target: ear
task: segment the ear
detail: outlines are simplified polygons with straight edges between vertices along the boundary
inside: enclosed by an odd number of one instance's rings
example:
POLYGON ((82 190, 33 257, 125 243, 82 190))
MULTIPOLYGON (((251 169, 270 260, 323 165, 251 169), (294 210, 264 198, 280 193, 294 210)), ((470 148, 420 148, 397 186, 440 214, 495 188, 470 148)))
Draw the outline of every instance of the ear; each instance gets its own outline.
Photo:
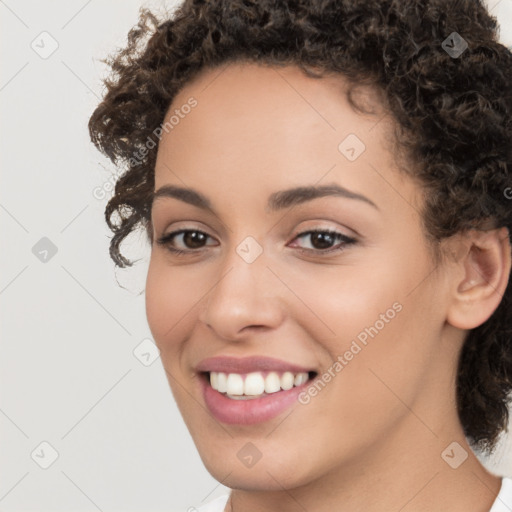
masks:
POLYGON ((487 231, 471 230, 454 240, 455 246, 451 249, 455 260, 452 287, 452 296, 447 315, 447 322, 455 327, 466 330, 472 329, 484 323, 493 313, 500 303, 507 287, 511 269, 511 248, 508 230, 506 227, 487 231))

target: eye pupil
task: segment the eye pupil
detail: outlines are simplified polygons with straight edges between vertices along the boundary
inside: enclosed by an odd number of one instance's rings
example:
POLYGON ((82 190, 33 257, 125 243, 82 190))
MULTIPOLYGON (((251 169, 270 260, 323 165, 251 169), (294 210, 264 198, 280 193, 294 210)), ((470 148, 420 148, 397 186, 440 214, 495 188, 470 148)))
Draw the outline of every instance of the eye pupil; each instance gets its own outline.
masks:
POLYGON ((184 241, 187 246, 191 248, 195 248, 202 247, 202 242, 204 242, 205 236, 205 234, 200 232, 194 231, 189 231, 185 233, 184 234, 184 241))
POLYGON ((312 233, 312 238, 313 246, 315 246, 315 248, 322 249, 329 248, 333 243, 333 237, 331 234, 327 233, 312 233), (320 242, 319 247, 316 242, 320 242))

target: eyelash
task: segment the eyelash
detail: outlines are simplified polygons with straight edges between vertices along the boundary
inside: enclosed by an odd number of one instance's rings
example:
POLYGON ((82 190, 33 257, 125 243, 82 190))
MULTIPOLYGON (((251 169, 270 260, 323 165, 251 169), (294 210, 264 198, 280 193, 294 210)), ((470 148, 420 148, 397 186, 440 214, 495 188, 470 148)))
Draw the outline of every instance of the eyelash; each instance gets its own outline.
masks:
MULTIPOLYGON (((305 253, 319 255, 342 252, 346 246, 355 244, 357 241, 353 238, 347 236, 337 231, 328 229, 316 229, 302 232, 297 234, 293 240, 309 235, 318 233, 331 235, 343 243, 341 246, 336 248, 323 249, 311 249, 297 248, 301 253, 305 253)), ((196 253, 203 248, 187 250, 177 249, 169 245, 176 235, 188 233, 199 233, 211 238, 208 234, 202 231, 193 229, 180 229, 164 235, 157 240, 157 243, 176 256, 184 256, 189 254, 196 253)))

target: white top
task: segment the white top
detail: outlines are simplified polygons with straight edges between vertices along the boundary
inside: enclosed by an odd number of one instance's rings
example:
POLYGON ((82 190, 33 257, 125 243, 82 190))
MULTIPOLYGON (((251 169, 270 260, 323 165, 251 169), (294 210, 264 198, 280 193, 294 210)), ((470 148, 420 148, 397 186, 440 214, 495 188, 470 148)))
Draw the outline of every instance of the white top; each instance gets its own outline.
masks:
MULTIPOLYGON (((512 478, 508 477, 502 477, 502 484, 499 492, 489 512, 512 512, 512 478)), ((228 494, 224 494, 209 502, 197 508, 197 512, 224 512, 224 508, 228 500, 229 496, 228 494)))

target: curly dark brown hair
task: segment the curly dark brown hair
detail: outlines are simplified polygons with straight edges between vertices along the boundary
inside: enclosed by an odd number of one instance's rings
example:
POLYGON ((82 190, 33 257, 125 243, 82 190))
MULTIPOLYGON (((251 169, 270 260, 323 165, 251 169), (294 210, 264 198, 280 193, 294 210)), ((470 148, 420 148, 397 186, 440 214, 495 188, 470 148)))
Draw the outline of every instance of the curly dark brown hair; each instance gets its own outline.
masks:
MULTIPOLYGON (((273 66, 296 65, 309 76, 320 77, 325 73, 343 75, 351 85, 347 97, 354 108, 364 109, 353 100, 352 89, 360 85, 372 86, 396 121, 395 148, 409 158, 405 170, 425 188, 425 206, 422 215, 426 235, 433 243, 471 228, 508 227, 509 238, 512 231, 512 52, 498 41, 498 25, 480 0, 186 0, 161 21, 149 9, 141 8, 138 23, 129 31, 127 45, 103 61, 109 65, 110 76, 104 80, 107 91, 89 121, 90 140, 116 165, 126 167, 105 210, 106 222, 114 234, 110 244, 110 256, 120 268, 133 264, 120 253, 120 243, 137 227, 143 226, 152 244, 151 210, 158 139, 155 135, 178 91, 202 70, 240 61, 251 61, 273 66), (468 44, 460 56, 449 52, 454 46, 453 31, 468 44), (147 152, 150 139, 155 147, 147 152)), ((488 321, 468 333, 459 360, 457 382, 457 409, 466 436, 474 448, 492 454, 502 431, 506 431, 509 417, 508 401, 512 386, 512 288, 510 282, 500 304, 488 321)))

